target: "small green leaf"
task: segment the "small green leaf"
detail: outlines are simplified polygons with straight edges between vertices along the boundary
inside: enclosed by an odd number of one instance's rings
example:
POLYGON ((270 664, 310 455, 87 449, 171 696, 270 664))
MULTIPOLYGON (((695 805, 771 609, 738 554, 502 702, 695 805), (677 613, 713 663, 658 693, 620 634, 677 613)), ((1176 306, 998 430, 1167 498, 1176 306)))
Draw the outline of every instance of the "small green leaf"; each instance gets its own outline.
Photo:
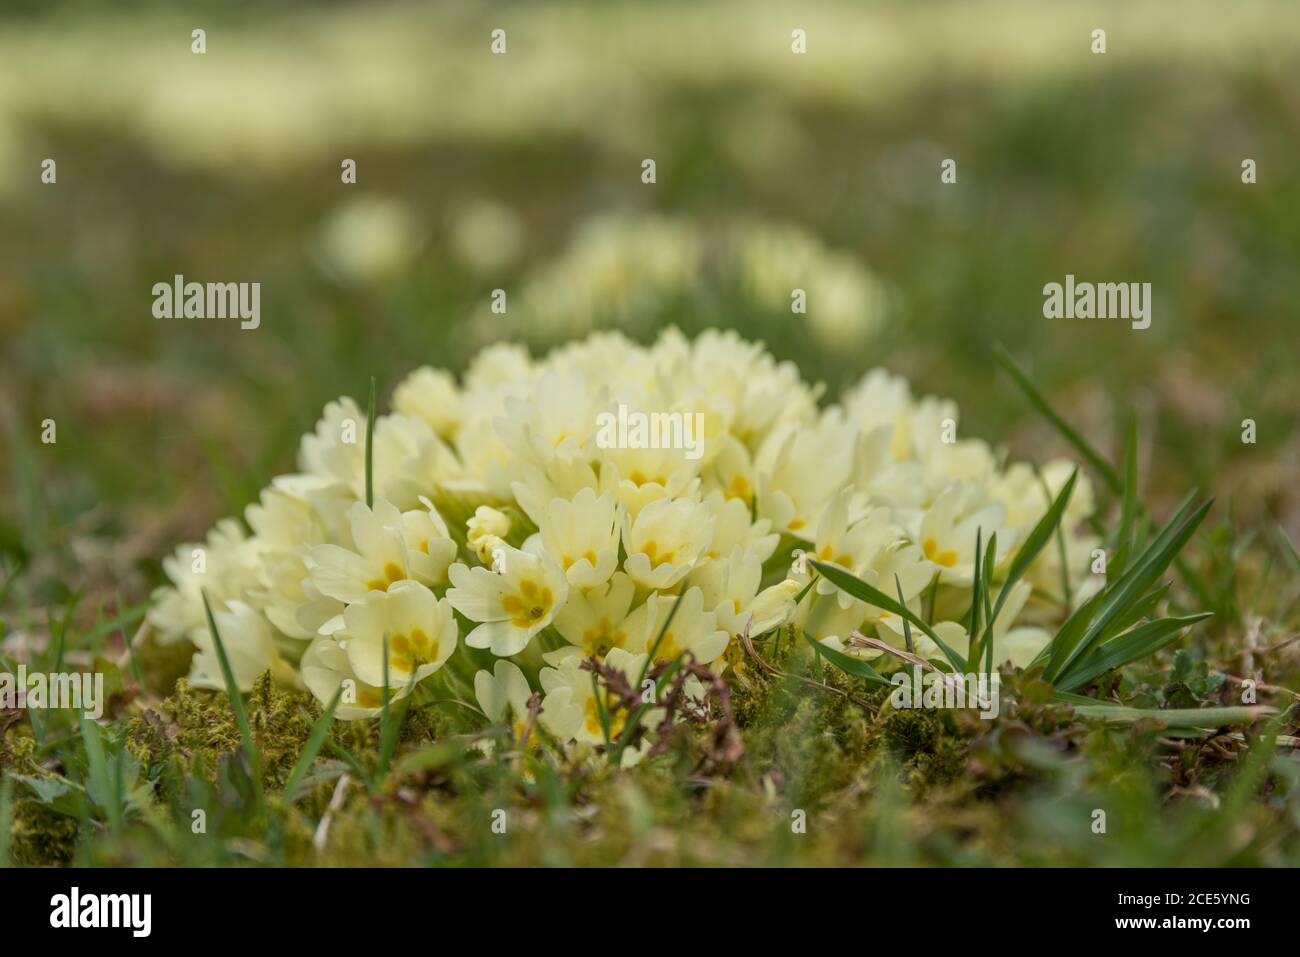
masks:
POLYGON ((73 785, 64 778, 54 776, 50 777, 18 774, 8 774, 5 780, 23 783, 33 792, 40 803, 50 805, 73 790, 73 785))
POLYGON ((373 435, 375 426, 376 410, 376 382, 375 377, 371 376, 370 383, 367 416, 367 425, 365 451, 365 482, 366 502, 367 508, 373 508, 374 495, 373 490, 373 435))
POLYGON ((1017 583, 1059 526, 1077 480, 1078 475, 1077 468, 1071 475, 1056 498, 1017 551, 1010 567, 994 608, 990 625, 995 621, 1012 587, 1017 583))
POLYGON ((1170 618, 1149 622, 1102 644, 1089 656, 1059 680, 1057 686, 1063 691, 1072 691, 1085 686, 1107 672, 1153 654, 1177 638, 1185 628, 1212 616, 1209 612, 1182 618, 1170 618))
POLYGON ((202 595, 207 621, 222 672, 233 714, 240 732, 245 756, 248 762, 256 799, 260 811, 264 801, 262 787, 259 755, 249 722, 240 690, 232 670, 224 644, 219 632, 210 604, 206 589, 202 589, 202 595))
POLYGON ((1153 720, 1175 728, 1214 729, 1227 725, 1250 723, 1274 713, 1274 709, 1266 706, 1249 706, 1215 707, 1199 709, 1142 709, 1104 703, 1085 698, 1090 704, 1072 703, 1076 712, 1082 717, 1113 723, 1131 723, 1144 720, 1153 720))
POLYGON ((1284 528, 1279 524, 1277 527, 1278 534, 1284 546, 1286 552, 1296 565, 1297 570, 1300 570, 1300 555, 1291 541, 1284 528))
POLYGON ((325 710, 315 724, 291 772, 284 789, 284 800, 290 804, 295 800, 298 788, 319 752, 329 731, 338 704, 341 698, 342 686, 336 691, 325 710))
POLYGON ((88 771, 87 790, 93 801, 105 810, 110 828, 116 831, 122 824, 122 804, 120 798, 120 787, 115 787, 106 756, 98 724, 92 719, 84 717, 79 724, 85 748, 88 771))
POLYGON ((865 661, 848 655, 817 641, 805 632, 800 631, 804 638, 816 651, 841 670, 851 675, 865 679, 870 683, 890 686, 892 682, 880 674, 865 661))
POLYGON ((1136 417, 1130 418, 1125 455, 1125 478, 1121 514, 1121 523, 1118 535, 1115 560, 1112 564, 1116 579, 1121 575, 1135 542, 1135 528, 1139 507, 1137 495, 1137 428, 1136 417))
POLYGON ((954 671, 963 673, 966 668, 965 659, 938 636, 934 629, 905 606, 841 568, 810 559, 810 563, 826 578, 846 593, 873 606, 892 612, 920 629, 941 649, 954 671))
POLYGON ((1106 629, 1120 616, 1129 610, 1134 602, 1139 601, 1198 527, 1213 503, 1212 498, 1186 516, 1191 499, 1180 509, 1119 581, 1108 587, 1101 593, 1103 598, 1095 610, 1096 614, 1081 638, 1058 665, 1050 665, 1044 676, 1053 683, 1105 638, 1106 629))
POLYGON ((980 657, 980 647, 979 643, 983 603, 981 599, 981 590, 984 580, 981 570, 983 558, 982 551, 982 528, 977 526, 974 554, 971 605, 969 613, 969 656, 972 661, 978 661, 980 657))

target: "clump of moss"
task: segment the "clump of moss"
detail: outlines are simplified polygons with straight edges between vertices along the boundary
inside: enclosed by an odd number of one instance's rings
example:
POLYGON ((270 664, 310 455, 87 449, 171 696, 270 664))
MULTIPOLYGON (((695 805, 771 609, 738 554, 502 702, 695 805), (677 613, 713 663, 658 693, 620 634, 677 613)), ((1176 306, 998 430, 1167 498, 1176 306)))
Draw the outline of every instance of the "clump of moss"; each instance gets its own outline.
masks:
POLYGON ((920 795, 935 786, 950 784, 961 779, 967 771, 968 742, 960 737, 945 734, 940 736, 927 751, 917 754, 914 761, 915 774, 912 782, 920 795))
POLYGON ((14 863, 20 866, 38 866, 67 865, 73 860, 79 828, 77 821, 34 800, 19 799, 14 802, 10 850, 14 863))
MULTIPOLYGON (((74 854, 78 832, 78 821, 36 799, 25 784, 14 782, 11 830, 11 853, 14 863, 23 866, 50 866, 70 863, 74 854)), ((52 778, 36 759, 37 752, 36 743, 24 724, 6 732, 0 752, 0 766, 6 774, 21 774, 39 778, 52 778)))
POLYGON ((922 709, 889 710, 883 717, 880 727, 883 744, 897 760, 906 761, 920 754, 932 751, 944 730, 940 718, 935 712, 922 709))
MULTIPOLYGON (((210 771, 218 767, 222 756, 240 751, 242 738, 226 693, 196 689, 186 679, 179 679, 172 695, 165 699, 156 710, 147 710, 129 720, 127 731, 127 747, 135 757, 151 767, 178 760, 187 768, 203 767, 210 771)), ((319 709, 310 694, 279 688, 268 671, 257 680, 246 699, 246 711, 261 763, 264 785, 274 787, 288 774, 303 747, 319 709)))
POLYGON ((882 696, 865 688, 861 682, 833 669, 824 669, 822 689, 791 677, 773 680, 760 713, 755 714, 744 736, 754 770, 777 790, 785 792, 788 799, 806 806, 825 800, 857 779, 867 764, 872 747, 872 708, 877 707, 882 696))

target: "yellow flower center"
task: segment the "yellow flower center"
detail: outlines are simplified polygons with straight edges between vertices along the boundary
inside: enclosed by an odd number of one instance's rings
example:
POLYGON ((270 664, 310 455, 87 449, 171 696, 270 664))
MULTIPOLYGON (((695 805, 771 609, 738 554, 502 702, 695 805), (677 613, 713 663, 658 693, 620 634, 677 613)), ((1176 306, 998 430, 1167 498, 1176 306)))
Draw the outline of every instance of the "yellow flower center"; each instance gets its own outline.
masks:
POLYGON ((419 665, 436 660, 438 651, 438 641, 431 639, 422 629, 414 628, 409 636, 398 634, 389 639, 390 669, 410 675, 419 665))
POLYGON ((751 504, 753 497, 753 490, 749 482, 743 475, 737 474, 731 480, 727 488, 726 493, 727 498, 732 499, 739 499, 751 504))
MULTIPOLYGON (((593 736, 603 736, 603 730, 596 696, 594 694, 586 700, 585 711, 585 720, 584 724, 587 732, 593 736)), ((606 708, 609 725, 609 736, 611 741, 615 741, 620 737, 626 721, 626 715, 621 712, 617 714, 608 714, 609 704, 606 700, 606 708)))
POLYGON ((356 702, 357 706, 365 708, 373 708, 381 706, 383 700, 382 689, 367 687, 360 687, 356 693, 356 702))
POLYGON ((584 632, 582 638, 582 645, 588 653, 602 659, 615 647, 622 648, 626 640, 626 633, 615 628, 608 617, 602 616, 597 626, 584 632))
POLYGON ((387 580, 375 579, 370 580, 367 584, 369 590, 387 591, 390 585, 406 578, 405 572, 400 566, 393 562, 389 562, 385 566, 383 572, 387 580))
POLYGON ((668 551, 661 554, 657 544, 653 539, 644 545, 641 549, 642 553, 646 555, 653 567, 672 562, 675 555, 675 551, 668 551))
POLYGON ((926 559, 946 567, 954 567, 957 561, 957 553, 952 550, 940 551, 936 540, 932 537, 927 537, 922 544, 923 553, 926 559))
POLYGON ((553 594, 549 587, 540 586, 530 579, 523 579, 519 585, 519 594, 505 596, 502 601, 503 608, 510 617, 512 623, 516 628, 529 629, 545 617, 553 605, 553 594))
MULTIPOLYGON (((528 728, 528 735, 527 740, 523 742, 523 747, 526 749, 532 746, 538 739, 538 729, 535 721, 532 726, 528 728)), ((514 727, 514 739, 518 743, 523 737, 527 720, 520 720, 515 722, 514 727)))
POLYGON ((683 649, 676 643, 674 632, 671 629, 663 634, 661 641, 660 639, 655 661, 660 663, 672 660, 682 653, 683 649))
POLYGON ((566 573, 577 560, 585 558, 594 568, 597 563, 597 558, 593 550, 588 550, 576 558, 572 556, 566 555, 562 557, 562 566, 566 573))
POLYGON ((831 545, 827 543, 818 553, 816 557, 820 561, 833 563, 847 568, 851 568, 853 564, 852 558, 849 554, 845 553, 835 556, 831 545))
POLYGON ((629 480, 638 487, 651 483, 663 486, 667 486, 667 479, 664 475, 659 475, 652 478, 647 477, 641 470, 637 469, 632 471, 629 476, 629 480))

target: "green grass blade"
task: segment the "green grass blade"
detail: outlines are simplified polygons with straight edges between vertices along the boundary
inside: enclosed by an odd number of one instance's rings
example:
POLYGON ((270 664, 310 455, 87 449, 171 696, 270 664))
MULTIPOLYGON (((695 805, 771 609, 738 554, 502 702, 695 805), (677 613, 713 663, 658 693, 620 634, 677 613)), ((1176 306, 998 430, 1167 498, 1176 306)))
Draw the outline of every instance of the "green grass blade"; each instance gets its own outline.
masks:
POLYGON ((997 345, 993 353, 995 359, 1025 394, 1031 403, 1094 468, 1111 491, 1118 495, 1122 490, 1122 485, 1113 467, 1095 450, 1055 411, 1018 366, 1004 347, 997 345))
POLYGON ((372 777, 365 769, 355 755, 339 744, 327 738, 324 743, 326 748, 346 763, 357 776, 365 785, 368 791, 374 792, 374 781, 372 777))
MULTIPOLYGON (((132 638, 123 626, 120 633, 124 648, 128 658, 129 670, 136 685, 143 687, 145 683, 145 679, 132 638)), ((120 609, 122 604, 120 591, 115 589, 115 607, 120 609)))
POLYGON ((1177 638, 1184 629, 1213 615, 1207 612, 1182 618, 1170 618, 1149 622, 1102 644, 1085 660, 1059 681, 1057 687, 1064 691, 1073 691, 1086 686, 1105 673, 1153 654, 1177 638))
POLYGON ((86 755, 88 772, 88 783, 87 790, 95 801, 105 810, 110 828, 115 831, 120 828, 122 821, 122 807, 119 791, 111 777, 99 727, 94 720, 83 716, 80 727, 86 755))
MULTIPOLYGON (((620 768, 622 755, 632 739, 645 715, 656 703, 644 701, 632 711, 625 723, 619 738, 609 757, 609 764, 620 768)), ((686 652, 681 652, 667 664, 655 683, 654 702, 658 702, 659 694, 680 668, 686 652)), ((601 722, 608 722, 607 710, 598 696, 596 705, 600 711, 606 713, 601 722)), ((603 724, 606 740, 609 741, 609 729, 603 724)), ((639 690, 644 679, 644 670, 637 686, 639 690)))
POLYGON ((298 788, 321 749, 331 726, 337 706, 341 698, 342 686, 336 691, 323 713, 314 725, 284 787, 284 800, 288 803, 294 803, 298 788))
MULTIPOLYGON (((990 601, 993 570, 996 562, 997 548, 997 536, 996 531, 991 537, 984 557, 981 590, 982 596, 985 637, 981 644, 981 652, 985 657, 984 668, 985 673, 991 672, 993 667, 993 623, 996 617, 990 601)), ((974 654, 969 656, 973 664, 978 666, 979 662, 974 654)))
POLYGON ((1051 538, 1060 524, 1076 483, 1078 473, 1076 469, 1016 553, 997 599, 989 625, 995 621, 1012 587, 1016 584, 1051 538))
POLYGON ((1144 720, 1153 720, 1174 728, 1203 729, 1211 730, 1227 725, 1250 723, 1274 713, 1274 709, 1266 706, 1245 706, 1215 707, 1199 709, 1143 709, 1103 703, 1088 699, 1090 704, 1073 703, 1075 712, 1085 718, 1115 723, 1131 723, 1144 720))
MULTIPOLYGON (((938 636, 931 626, 905 606, 841 568, 809 559, 817 571, 846 593, 875 607, 892 612, 921 630, 940 648, 955 672, 964 672, 966 668, 965 659, 938 636)), ((820 650, 825 651, 824 646, 818 645, 820 650)))
POLYGON ((383 677, 379 768, 378 772, 381 777, 387 773, 396 750, 398 739, 412 700, 410 692, 414 689, 416 673, 414 669, 410 672, 405 693, 397 714, 393 713, 391 703, 391 681, 389 667, 388 639, 386 633, 383 637, 383 677))
POLYGON ((1135 529, 1139 508, 1137 493, 1138 476, 1137 471, 1137 428, 1136 417, 1130 418, 1125 456, 1125 477, 1121 513, 1121 522, 1117 540, 1115 560, 1113 565, 1117 579, 1122 574, 1128 557, 1132 552, 1135 542, 1135 529))
POLYGON ((819 654, 823 655, 835 666, 846 673, 864 679, 870 683, 890 686, 892 682, 880 674, 865 661, 848 655, 817 641, 805 632, 801 630, 803 637, 819 654))
POLYGON ((390 692, 389 660, 388 653, 388 638, 386 632, 381 637, 382 663, 382 688, 381 711, 381 741, 386 738, 390 715, 390 706, 389 702, 390 692))
POLYGON ((597 674, 593 671, 591 675, 591 682, 593 698, 602 733, 604 745, 608 754, 611 746, 611 726, 607 706, 601 691, 597 674))
POLYGON ((1097 592, 1067 618, 1051 641, 1035 658, 1034 663, 1046 662, 1045 675, 1054 674, 1077 645, 1088 626, 1095 617, 1098 610, 1107 593, 1103 590, 1097 592))
POLYGON ((1103 639, 1105 629, 1136 602, 1140 600, 1185 544, 1204 518, 1213 503, 1211 498, 1185 518, 1186 506, 1180 509, 1121 579, 1101 593, 1104 597, 1096 610, 1096 615, 1079 641, 1057 667, 1049 666, 1044 678, 1053 682, 1068 673, 1075 663, 1085 656, 1103 639))
POLYGON ((206 589, 203 589, 202 595, 207 620, 236 722, 240 732, 246 759, 249 764, 252 781, 259 810, 264 804, 259 756, 240 690, 235 678, 211 608, 206 589))
POLYGON ((366 502, 367 508, 373 508, 373 435, 375 426, 376 410, 376 380, 372 375, 370 382, 367 415, 367 425, 365 449, 365 482, 366 502))
POLYGON ((983 613, 983 604, 980 594, 984 579, 982 572, 983 553, 982 527, 977 527, 973 569, 971 605, 969 613, 969 625, 968 629, 969 639, 968 651, 970 660, 977 662, 980 658, 980 639, 981 617, 983 613))
POLYGON ((156 601, 151 597, 109 619, 102 621, 82 635, 74 638, 68 642, 68 649, 80 649, 92 644, 114 631, 121 629, 125 632, 126 628, 142 619, 156 601))
POLYGON ((677 612, 685 592, 677 596, 656 638, 651 647, 646 661, 643 665, 637 680, 636 687, 640 688, 649 669, 655 661, 655 657, 666 634, 677 612))
POLYGON ((1273 716, 1262 729, 1238 769, 1226 791, 1221 807, 1221 818, 1228 822, 1238 822, 1247 805, 1257 792, 1268 772, 1275 750, 1277 737, 1290 718, 1290 709, 1286 709, 1273 716))
MULTIPOLYGON (((1203 520, 1213 500, 1206 502, 1177 528, 1169 538, 1158 539, 1159 546, 1149 554, 1144 553, 1135 566, 1120 579, 1115 588, 1107 591, 1107 597, 1077 650, 1080 660, 1094 648, 1129 627, 1154 609, 1169 587, 1148 591, 1182 549, 1203 520)), ((1068 671, 1069 663, 1062 672, 1068 671)))
MULTIPOLYGON (((914 654, 914 644, 912 636, 910 623, 907 619, 903 619, 903 623, 905 646, 909 654, 914 654)), ((899 602, 901 604, 905 604, 900 578, 897 573, 894 575, 899 602)))
POLYGON ((1300 570, 1300 555, 1291 541, 1284 528, 1279 524, 1277 527, 1278 536, 1283 544, 1286 552, 1295 564, 1297 570, 1300 570))

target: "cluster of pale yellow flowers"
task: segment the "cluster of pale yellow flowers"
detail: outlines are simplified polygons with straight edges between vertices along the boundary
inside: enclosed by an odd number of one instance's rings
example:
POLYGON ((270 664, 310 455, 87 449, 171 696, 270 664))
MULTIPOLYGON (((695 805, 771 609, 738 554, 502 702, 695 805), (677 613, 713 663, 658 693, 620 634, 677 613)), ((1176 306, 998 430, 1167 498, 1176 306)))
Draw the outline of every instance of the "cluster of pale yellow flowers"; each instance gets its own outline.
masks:
POLYGON ((708 226, 684 217, 600 213, 581 222, 567 250, 529 275, 510 314, 523 318, 515 331, 536 341, 563 341, 612 325, 631 330, 653 329, 658 317, 684 301, 699 301, 702 282, 707 282, 710 296, 733 296, 757 309, 799 317, 818 345, 831 349, 844 348, 877 335, 890 317, 892 291, 852 254, 826 245, 819 237, 792 224, 748 218, 708 226))
MULTIPOLYGON (((616 334, 599 334, 535 360, 515 345, 484 349, 459 383, 447 372, 421 367, 396 387, 392 413, 377 417, 373 436, 372 505, 367 506, 366 412, 349 398, 332 402, 299 449, 299 472, 276 478, 240 522, 223 520, 201 544, 183 546, 163 564, 172 584, 159 590, 148 620, 161 639, 193 641, 192 682, 219 689, 224 682, 201 598, 206 591, 235 679, 244 689, 268 669, 282 682, 303 685, 346 720, 376 715, 386 686, 399 698, 451 662, 492 663, 465 674, 487 716, 523 732, 532 696, 540 695, 539 727, 562 741, 600 743, 610 731, 587 660, 594 658, 633 680, 684 653, 724 676, 744 658, 737 645, 792 623, 815 640, 859 656, 882 654, 849 641, 855 631, 903 648, 902 622, 819 579, 811 589, 807 556, 836 564, 928 617, 943 640, 965 655, 969 641, 960 620, 970 603, 977 534, 986 545, 996 532, 994 584, 1074 469, 1069 462, 1004 466, 986 442, 957 436, 957 409, 951 401, 913 397, 906 382, 880 369, 870 372, 835 404, 821 406, 821 388, 805 384, 795 368, 731 333, 709 332, 692 341, 672 329, 647 348, 616 334)), ((1092 509, 1091 493, 1081 477, 1064 514, 1062 548, 1045 548, 1005 598, 994 633, 998 659, 1024 666, 1049 639, 1042 626, 1101 582, 1087 571, 1094 542, 1078 530, 1092 509)), ((917 653, 938 657, 927 636, 916 634, 917 653)))

